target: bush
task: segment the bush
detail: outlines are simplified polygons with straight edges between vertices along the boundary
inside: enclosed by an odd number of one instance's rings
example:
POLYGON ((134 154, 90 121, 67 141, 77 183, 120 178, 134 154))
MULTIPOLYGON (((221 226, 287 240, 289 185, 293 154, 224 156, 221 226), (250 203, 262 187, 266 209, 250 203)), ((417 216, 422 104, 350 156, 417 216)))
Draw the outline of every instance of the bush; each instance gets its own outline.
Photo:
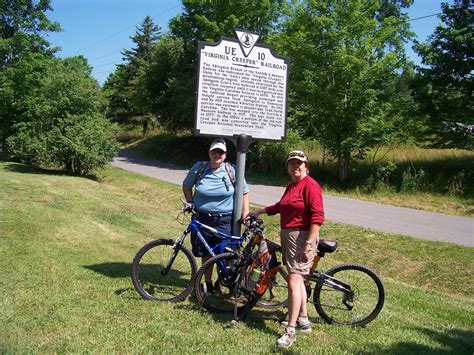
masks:
POLYGON ((392 183, 393 173, 397 170, 397 165, 389 161, 384 167, 380 165, 376 166, 375 170, 366 181, 364 188, 367 192, 375 191, 381 189, 393 188, 392 183))
POLYGON ((38 166, 46 166, 64 169, 68 172, 79 175, 87 175, 105 166, 116 154, 117 144, 113 134, 113 125, 101 115, 69 115, 65 118, 57 119, 49 129, 43 131, 31 125, 22 125, 17 133, 7 139, 7 146, 10 156, 16 160, 38 166))
POLYGON ((422 191, 426 188, 427 182, 427 177, 425 171, 422 169, 417 170, 411 165, 402 175, 402 181, 400 191, 403 192, 417 192, 422 191))
POLYGON ((464 169, 460 171, 451 178, 451 181, 448 187, 448 192, 455 195, 463 196, 465 193, 467 189, 468 184, 468 180, 464 169))
POLYGON ((302 149, 301 145, 302 141, 298 133, 294 130, 288 129, 285 143, 265 142, 259 142, 254 145, 249 153, 249 159, 247 160, 249 169, 256 171, 263 171, 269 173, 274 173, 278 174, 284 172, 284 163, 289 152, 294 149, 302 149))

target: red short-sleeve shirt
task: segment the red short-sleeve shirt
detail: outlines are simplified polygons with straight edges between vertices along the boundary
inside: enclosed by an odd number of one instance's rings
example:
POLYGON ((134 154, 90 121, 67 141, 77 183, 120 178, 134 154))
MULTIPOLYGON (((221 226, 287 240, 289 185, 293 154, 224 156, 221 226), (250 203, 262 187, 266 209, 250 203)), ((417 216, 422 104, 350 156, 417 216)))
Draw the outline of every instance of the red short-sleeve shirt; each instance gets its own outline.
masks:
POLYGON ((324 210, 323 205, 322 190, 318 183, 308 175, 299 181, 290 183, 286 189, 280 201, 273 205, 265 208, 268 215, 274 215, 280 213, 280 227, 283 229, 292 228, 306 231, 309 230, 311 224, 321 225, 324 221, 324 210))

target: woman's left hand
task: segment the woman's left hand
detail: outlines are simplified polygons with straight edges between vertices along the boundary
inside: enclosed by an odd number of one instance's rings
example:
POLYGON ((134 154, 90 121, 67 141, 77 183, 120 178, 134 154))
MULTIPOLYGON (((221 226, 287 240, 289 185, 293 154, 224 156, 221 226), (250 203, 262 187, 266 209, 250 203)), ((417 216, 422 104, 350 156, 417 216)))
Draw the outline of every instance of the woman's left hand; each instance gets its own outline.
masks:
POLYGON ((303 247, 303 252, 302 257, 303 255, 303 261, 309 261, 313 256, 313 248, 312 244, 305 244, 304 249, 303 247))

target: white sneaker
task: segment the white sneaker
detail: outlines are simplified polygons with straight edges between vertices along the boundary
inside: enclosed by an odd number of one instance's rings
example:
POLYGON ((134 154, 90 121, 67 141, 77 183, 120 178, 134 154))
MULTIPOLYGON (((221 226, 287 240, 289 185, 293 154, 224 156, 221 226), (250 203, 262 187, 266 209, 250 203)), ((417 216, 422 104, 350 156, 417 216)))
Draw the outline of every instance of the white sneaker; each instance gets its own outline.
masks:
MULTIPOLYGON (((296 330, 300 331, 302 333, 310 333, 312 332, 312 328, 311 323, 308 319, 306 322, 301 321, 300 318, 298 318, 296 324, 296 330)), ((285 320, 281 322, 282 325, 286 327, 288 326, 288 320, 285 320)))
POLYGON ((293 331, 289 331, 287 327, 285 327, 284 332, 284 333, 277 341, 276 345, 280 348, 288 348, 292 346, 296 339, 296 333, 293 331))

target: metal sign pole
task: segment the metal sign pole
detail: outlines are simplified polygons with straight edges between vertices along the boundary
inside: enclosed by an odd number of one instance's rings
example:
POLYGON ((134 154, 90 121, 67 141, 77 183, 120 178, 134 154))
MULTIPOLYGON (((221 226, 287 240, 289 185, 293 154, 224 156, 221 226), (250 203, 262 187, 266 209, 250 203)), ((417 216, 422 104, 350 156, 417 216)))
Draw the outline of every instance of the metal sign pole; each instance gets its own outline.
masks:
POLYGON ((237 153, 236 161, 237 173, 234 200, 232 232, 233 235, 241 235, 241 225, 236 221, 241 217, 241 213, 243 205, 243 191, 245 175, 246 155, 248 150, 249 142, 248 137, 244 134, 240 134, 237 139, 237 145, 236 143, 237 153))

